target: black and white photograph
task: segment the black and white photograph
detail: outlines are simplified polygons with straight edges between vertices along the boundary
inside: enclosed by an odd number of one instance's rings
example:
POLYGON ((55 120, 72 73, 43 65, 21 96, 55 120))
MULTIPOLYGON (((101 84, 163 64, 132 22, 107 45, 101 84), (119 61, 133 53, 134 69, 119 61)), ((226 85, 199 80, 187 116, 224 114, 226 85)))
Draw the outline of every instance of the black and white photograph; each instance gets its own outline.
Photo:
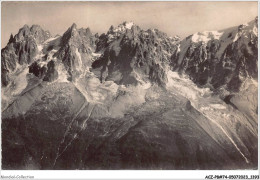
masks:
POLYGON ((99 1, 1 1, 1 170, 77 170, 87 172, 91 170, 143 170, 147 171, 158 170, 162 172, 169 170, 258 170, 258 1, 99 1))

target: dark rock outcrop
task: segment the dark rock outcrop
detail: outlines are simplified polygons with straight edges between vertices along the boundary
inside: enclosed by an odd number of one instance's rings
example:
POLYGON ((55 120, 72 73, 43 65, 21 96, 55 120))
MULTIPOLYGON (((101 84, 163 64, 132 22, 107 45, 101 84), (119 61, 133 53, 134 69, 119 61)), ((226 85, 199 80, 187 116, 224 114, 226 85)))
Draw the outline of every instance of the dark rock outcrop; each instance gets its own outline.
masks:
POLYGON ((47 71, 47 67, 45 66, 41 67, 37 62, 32 63, 29 67, 29 73, 33 73, 35 76, 40 78, 44 77, 47 71))
POLYGON ((55 62, 52 60, 48 62, 47 67, 47 71, 45 77, 44 76, 43 81, 46 81, 51 82, 57 79, 58 77, 58 73, 56 69, 55 68, 55 62))
POLYGON ((45 65, 41 67, 38 63, 38 62, 31 63, 33 64, 29 66, 29 73, 32 73, 37 77, 43 80, 44 81, 52 82, 53 81, 57 79, 58 77, 58 72, 55 68, 55 62, 52 60, 47 63, 47 68, 46 66, 46 65, 45 65))
POLYGON ((97 45, 97 51, 104 51, 104 54, 92 64, 93 72, 99 77, 101 81, 111 80, 119 84, 135 84, 140 81, 149 81, 164 85, 167 81, 166 73, 169 62, 169 58, 174 51, 176 51, 178 39, 169 38, 166 34, 155 29, 153 30, 150 29, 146 31, 140 29, 140 27, 133 24, 124 22, 115 29, 112 25, 107 34, 100 35, 97 45))

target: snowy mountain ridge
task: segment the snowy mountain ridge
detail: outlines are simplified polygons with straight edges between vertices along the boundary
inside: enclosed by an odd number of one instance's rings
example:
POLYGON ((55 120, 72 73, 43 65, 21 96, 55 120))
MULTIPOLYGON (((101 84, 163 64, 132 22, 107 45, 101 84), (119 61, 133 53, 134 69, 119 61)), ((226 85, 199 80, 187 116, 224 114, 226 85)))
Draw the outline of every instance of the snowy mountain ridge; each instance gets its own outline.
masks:
POLYGON ((249 23, 223 30, 198 32, 181 40, 178 36, 171 37, 157 29, 143 30, 132 22, 124 22, 114 29, 113 25, 106 33, 100 35, 91 33, 90 28, 79 28, 73 23, 62 36, 52 37, 48 31, 44 31, 38 26, 23 26, 15 37, 11 36, 8 44, 1 52, 2 95, 3 169, 155 169, 251 169, 257 167, 258 113, 257 108, 258 76, 258 39, 257 18, 249 23))

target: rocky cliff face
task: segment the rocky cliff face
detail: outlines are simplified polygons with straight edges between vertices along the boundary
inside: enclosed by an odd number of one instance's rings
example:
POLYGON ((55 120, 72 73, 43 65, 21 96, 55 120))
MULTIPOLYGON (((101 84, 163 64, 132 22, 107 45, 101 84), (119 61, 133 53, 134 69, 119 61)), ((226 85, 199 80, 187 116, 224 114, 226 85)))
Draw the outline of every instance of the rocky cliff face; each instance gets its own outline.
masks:
POLYGON ((258 95, 257 91, 258 69, 258 18, 256 17, 253 21, 234 27, 218 31, 208 31, 196 33, 182 40, 178 46, 178 50, 171 58, 171 66, 174 71, 178 71, 181 74, 188 75, 189 78, 200 87, 208 87, 219 95, 226 103, 230 104, 241 111, 250 119, 257 120, 257 110, 258 106, 257 99, 258 95), (246 107, 242 104, 247 104, 247 107, 246 107))
POLYGON ((61 48, 54 54, 54 57, 56 57, 61 60, 65 67, 65 68, 69 74, 69 79, 72 80, 74 79, 84 72, 87 67, 91 66, 92 60, 92 52, 94 52, 96 47, 95 40, 96 42, 96 37, 92 35, 92 34, 89 28, 85 29, 81 28, 82 29, 77 29, 76 24, 73 24, 63 35, 61 39, 61 45, 60 43, 61 48))
POLYGON ((38 26, 23 26, 15 37, 11 36, 9 42, 2 52, 2 163, 4 169, 248 169, 257 168, 258 146, 258 107, 257 96, 258 88, 257 77, 258 51, 257 19, 247 24, 219 31, 196 33, 182 40, 178 36, 170 37, 156 29, 143 30, 132 22, 125 22, 116 27, 111 26, 106 34, 92 34, 89 28, 78 29, 74 23, 62 36, 51 37, 49 32, 43 30, 38 26))
POLYGON ((179 51, 172 56, 172 62, 171 64, 174 70, 188 74, 191 79, 197 84, 201 86, 207 86, 214 90, 224 86, 230 91, 234 92, 238 92, 241 85, 245 80, 247 78, 257 79, 258 59, 257 45, 258 43, 258 19, 256 19, 246 24, 219 31, 211 31, 199 32, 188 37, 181 41, 179 47, 179 51))
POLYGON ((168 82, 166 74, 169 64, 169 58, 177 48, 174 44, 178 43, 179 38, 169 38, 166 34, 155 29, 149 29, 146 31, 142 30, 131 22, 127 23, 125 22, 116 28, 112 26, 105 36, 105 34, 101 35, 97 44, 97 51, 104 51, 103 55, 92 64, 93 72, 99 77, 101 81, 111 80, 119 84, 136 84, 145 81, 151 81, 162 85, 168 82))
POLYGON ((25 25, 24 27, 19 30, 18 34, 13 37, 13 35, 11 35, 10 39, 7 46, 3 49, 2 48, 1 57, 2 61, 1 62, 1 64, 2 86, 7 86, 8 85, 10 80, 9 75, 9 73, 11 73, 20 65, 29 64, 33 62, 35 57, 39 52, 39 44, 48 39, 52 36, 50 34, 48 31, 44 31, 40 26, 36 25, 34 25, 30 28, 29 26, 25 25))

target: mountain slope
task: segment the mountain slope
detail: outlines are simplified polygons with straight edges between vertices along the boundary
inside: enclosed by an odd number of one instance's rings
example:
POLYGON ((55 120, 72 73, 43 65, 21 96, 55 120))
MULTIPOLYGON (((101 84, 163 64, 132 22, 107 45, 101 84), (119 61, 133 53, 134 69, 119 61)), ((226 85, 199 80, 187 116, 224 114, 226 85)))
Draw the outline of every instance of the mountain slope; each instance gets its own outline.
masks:
POLYGON ((243 81, 247 78, 257 79, 258 59, 258 46, 257 48, 258 40, 257 30, 258 24, 258 18, 246 24, 231 28, 219 31, 208 31, 196 33, 188 37, 181 41, 179 52, 173 55, 172 60, 172 69, 187 73, 191 79, 197 84, 202 86, 207 85, 211 88, 215 89, 226 86, 227 90, 234 92, 238 91, 243 81))
POLYGON ((29 26, 25 25, 24 27, 19 30, 18 34, 13 37, 13 35, 12 34, 10 38, 7 46, 3 49, 2 48, 1 57, 1 68, 2 82, 2 86, 7 86, 9 83, 9 73, 12 73, 19 65, 30 64, 33 60, 39 51, 40 46, 39 48, 38 44, 41 43, 51 37, 49 32, 47 31, 42 30, 40 26, 36 25, 33 25, 30 29, 29 26))
POLYGON ((38 26, 24 27, 13 37, 2 51, 2 78, 2 163, 4 169, 253 169, 257 168, 258 147, 257 94, 258 89, 257 76, 257 36, 256 21, 251 21, 248 25, 230 28, 222 31, 197 33, 181 41, 178 36, 170 37, 156 29, 143 30, 132 22, 125 22, 115 27, 111 26, 107 33, 102 35, 92 34, 89 28, 78 29, 75 23, 61 36, 52 37, 38 26))
POLYGON ((145 31, 142 30, 131 22, 129 23, 124 22, 124 23, 119 25, 117 28, 111 27, 107 34, 100 36, 97 50, 104 51, 104 54, 92 64, 93 72, 99 77, 101 81, 107 80, 111 80, 119 84, 136 84, 140 81, 145 81, 149 80, 160 84, 165 84, 167 81, 166 73, 169 63, 169 58, 176 48, 175 44, 178 42, 178 38, 175 39, 167 37, 165 33, 152 29, 145 31))

